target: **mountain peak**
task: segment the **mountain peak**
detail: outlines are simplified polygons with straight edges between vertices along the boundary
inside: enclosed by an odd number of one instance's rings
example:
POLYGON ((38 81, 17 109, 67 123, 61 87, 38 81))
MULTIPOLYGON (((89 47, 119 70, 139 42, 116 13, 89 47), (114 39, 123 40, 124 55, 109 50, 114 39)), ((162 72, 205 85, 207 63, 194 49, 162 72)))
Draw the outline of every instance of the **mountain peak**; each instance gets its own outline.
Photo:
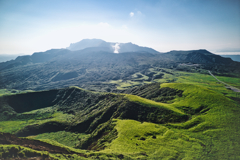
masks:
POLYGON ((130 42, 126 43, 111 42, 107 42, 103 40, 99 39, 84 39, 76 43, 71 43, 69 47, 66 48, 72 51, 80 50, 88 48, 97 47, 106 48, 104 49, 108 52, 116 53, 131 52, 142 52, 142 51, 154 54, 160 53, 159 52, 151 48, 139 46, 130 42))
POLYGON ((105 44, 108 43, 103 40, 99 39, 84 39, 80 41, 75 43, 71 43, 69 47, 66 48, 73 51, 77 50, 80 50, 91 47, 100 47, 105 44))

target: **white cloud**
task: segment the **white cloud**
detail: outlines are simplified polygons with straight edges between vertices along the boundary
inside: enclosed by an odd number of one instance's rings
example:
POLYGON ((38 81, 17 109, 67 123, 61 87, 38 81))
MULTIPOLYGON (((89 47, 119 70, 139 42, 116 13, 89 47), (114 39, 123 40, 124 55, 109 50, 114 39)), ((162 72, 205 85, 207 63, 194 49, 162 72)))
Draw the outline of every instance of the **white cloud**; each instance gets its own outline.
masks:
POLYGON ((132 13, 131 11, 129 15, 131 16, 129 17, 131 17, 135 16, 134 15, 133 11, 132 13))

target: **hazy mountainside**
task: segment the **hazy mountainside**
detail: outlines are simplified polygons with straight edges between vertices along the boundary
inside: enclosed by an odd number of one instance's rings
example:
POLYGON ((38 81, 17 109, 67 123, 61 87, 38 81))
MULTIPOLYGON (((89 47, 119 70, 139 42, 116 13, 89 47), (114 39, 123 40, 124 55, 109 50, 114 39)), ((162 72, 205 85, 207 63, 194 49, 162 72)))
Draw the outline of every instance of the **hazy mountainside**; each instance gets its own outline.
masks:
POLYGON ((92 82, 105 81, 114 79, 118 79, 130 76, 132 74, 136 71, 143 69, 148 65, 149 65, 147 61, 145 63, 144 59, 149 58, 150 60, 152 55, 148 53, 128 53, 116 54, 101 52, 87 52, 83 51, 78 51, 72 52, 72 56, 67 55, 49 62, 24 65, 7 69, 1 71, 1 86, 4 88, 8 88, 7 85, 18 85, 16 86, 11 86, 14 88, 28 88, 43 89, 44 87, 49 88, 49 87, 58 88, 62 85, 68 86, 71 85, 84 84, 92 82), (19 83, 15 84, 17 80, 19 83))
POLYGON ((52 49, 45 52, 36 52, 31 55, 18 56, 15 60, 11 60, 6 62, 0 63, 0 70, 5 69, 7 69, 24 65, 28 64, 41 63, 47 62, 52 60, 53 59, 58 57, 69 53, 71 51, 64 49, 52 49))
POLYGON ((88 48, 96 47, 100 48, 104 48, 106 50, 104 51, 115 53, 132 52, 141 52, 143 51, 154 54, 158 54, 159 52, 151 48, 138 46, 138 45, 130 43, 120 43, 106 42, 100 39, 84 39, 79 42, 70 44, 70 46, 66 48, 73 51, 80 50, 88 48))
POLYGON ((3 62, 4 62, 16 59, 16 57, 21 56, 19 55, 12 55, 4 54, 0 54, 0 63, 3 62))
POLYGON ((40 157, 60 159, 162 159, 182 159, 186 158, 191 159, 236 159, 240 156, 238 150, 240 144, 239 137, 239 117, 240 110, 237 103, 227 98, 222 94, 206 88, 195 85, 175 83, 165 83, 163 84, 155 83, 126 90, 124 94, 100 93, 88 91, 75 87, 36 92, 30 92, 18 94, 0 96, 0 113, 1 117, 0 126, 0 135, 0 143, 5 145, 0 145, 0 154, 2 158, 17 157, 21 158, 26 157, 40 157), (10 134, 14 134, 18 136, 28 138, 19 138, 10 134))
MULTIPOLYGON (((101 40, 85 40, 78 42, 82 45, 89 41, 88 46, 96 46, 87 48, 81 50, 71 51, 67 49, 54 49, 43 52, 34 53, 32 56, 19 56, 14 60, 2 63, 0 63, 0 88, 18 89, 22 90, 27 89, 38 90, 58 88, 70 86, 78 86, 87 89, 101 91, 113 91, 117 88, 108 82, 112 80, 119 80, 124 81, 131 80, 133 75, 137 74, 138 72, 147 73, 146 71, 151 72, 150 69, 156 67, 168 68, 178 70, 185 70, 193 72, 205 72, 203 69, 211 70, 215 74, 219 75, 238 76, 240 75, 240 63, 232 61, 230 58, 225 58, 211 53, 206 50, 180 51, 173 51, 163 54, 154 54, 146 52, 145 48, 137 52, 127 52, 116 54, 112 52, 108 52, 102 43, 109 44, 101 40), (197 65, 189 69, 191 64, 197 65), (100 87, 93 87, 97 85, 100 87)), ((119 44, 120 50, 127 51, 134 46, 139 49, 139 47, 130 43, 125 44, 119 44)), ((146 81, 152 81, 151 77, 146 81)))
POLYGON ((240 62, 240 55, 220 55, 223 57, 228 57, 232 59, 234 61, 240 62))
POLYGON ((79 50, 86 49, 84 48, 99 47, 106 47, 110 49, 110 51, 112 51, 113 53, 114 50, 110 43, 108 43, 100 39, 85 39, 83 40, 82 40, 76 43, 71 43, 69 47, 66 48, 66 49, 74 51, 79 50))
POLYGON ((195 63, 204 64, 224 64, 235 63, 230 59, 232 58, 224 58, 219 55, 216 55, 206 50, 202 49, 201 50, 183 51, 171 51, 164 54, 167 54, 167 56, 171 56, 171 58, 176 60, 178 61, 182 61, 195 63))
POLYGON ((118 52, 120 53, 129 52, 146 52, 154 54, 159 54, 159 52, 151 48, 146 47, 142 47, 131 43, 131 42, 127 43, 119 43, 118 47, 119 46, 118 52))

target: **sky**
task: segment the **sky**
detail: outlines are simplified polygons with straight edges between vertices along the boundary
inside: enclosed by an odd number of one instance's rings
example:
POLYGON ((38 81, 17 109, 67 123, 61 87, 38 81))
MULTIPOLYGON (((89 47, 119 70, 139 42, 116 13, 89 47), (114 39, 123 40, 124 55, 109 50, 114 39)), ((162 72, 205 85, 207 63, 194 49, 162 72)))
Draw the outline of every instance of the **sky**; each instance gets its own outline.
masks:
POLYGON ((183 50, 206 49, 214 53, 221 54, 222 52, 229 53, 240 54, 240 0, 100 0, 88 0, 86 1, 77 0, 0 0, 0 54, 31 54, 35 52, 45 51, 54 48, 65 48, 72 44, 87 38, 91 39, 95 38, 104 40, 108 42, 117 42, 124 43, 131 42, 138 45, 152 48, 161 52, 166 52, 172 50, 183 50))

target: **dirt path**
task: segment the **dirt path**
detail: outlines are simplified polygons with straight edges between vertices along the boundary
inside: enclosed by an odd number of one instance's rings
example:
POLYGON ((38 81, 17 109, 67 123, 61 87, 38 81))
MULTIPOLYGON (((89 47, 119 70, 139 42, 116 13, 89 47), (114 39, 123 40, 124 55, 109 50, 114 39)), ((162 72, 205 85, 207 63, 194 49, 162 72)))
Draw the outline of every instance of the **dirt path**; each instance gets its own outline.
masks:
POLYGON ((225 87, 230 89, 235 92, 240 92, 240 89, 237 88, 229 85, 224 82, 221 81, 214 76, 211 72, 212 71, 208 71, 211 76, 213 76, 216 80, 225 85, 225 87))

